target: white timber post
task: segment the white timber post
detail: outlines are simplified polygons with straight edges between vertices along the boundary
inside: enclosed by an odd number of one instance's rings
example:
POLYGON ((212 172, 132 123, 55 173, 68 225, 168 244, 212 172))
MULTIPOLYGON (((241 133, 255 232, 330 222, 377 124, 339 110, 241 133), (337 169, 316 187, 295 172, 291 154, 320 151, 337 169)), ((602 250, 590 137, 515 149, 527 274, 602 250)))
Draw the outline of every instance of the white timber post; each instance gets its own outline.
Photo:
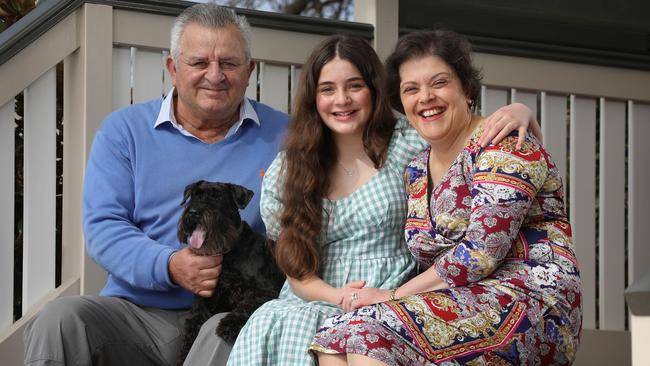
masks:
POLYGON ((371 24, 375 27, 374 32, 373 46, 382 61, 390 54, 399 36, 399 0, 355 0, 354 7, 354 20, 358 22, 371 24))
POLYGON ((64 270, 68 265, 77 266, 71 262, 81 263, 79 269, 81 276, 80 289, 81 295, 93 295, 99 293, 106 280, 106 273, 86 254, 81 226, 82 216, 81 194, 86 162, 94 135, 104 117, 112 111, 112 93, 113 7, 104 5, 86 3, 81 9, 80 26, 82 34, 79 52, 69 58, 71 75, 65 91, 75 96, 76 105, 68 105, 70 110, 64 123, 76 126, 74 129, 64 128, 65 137, 64 156, 69 156, 64 162, 64 198, 71 189, 76 192, 67 201, 68 207, 63 206, 73 220, 67 222, 68 226, 63 236, 70 242, 64 244, 71 249, 76 247, 78 252, 76 257, 71 253, 63 256, 64 270), (71 155, 76 157, 73 161, 71 155))

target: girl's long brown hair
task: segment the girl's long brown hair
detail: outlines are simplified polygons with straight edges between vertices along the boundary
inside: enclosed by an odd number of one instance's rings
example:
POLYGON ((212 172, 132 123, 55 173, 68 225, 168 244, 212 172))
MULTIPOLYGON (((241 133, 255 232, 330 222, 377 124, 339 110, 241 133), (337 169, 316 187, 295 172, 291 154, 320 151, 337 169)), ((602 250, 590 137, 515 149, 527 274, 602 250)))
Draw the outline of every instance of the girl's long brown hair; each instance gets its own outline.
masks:
POLYGON ((323 200, 329 191, 330 185, 329 173, 337 160, 337 153, 331 132, 322 121, 316 107, 317 86, 321 71, 325 64, 337 57, 350 62, 358 69, 372 95, 373 111, 363 132, 363 143, 365 151, 377 169, 382 168, 386 159, 388 146, 395 126, 395 120, 382 87, 384 83, 384 73, 382 64, 372 47, 364 39, 347 36, 332 36, 321 42, 312 52, 303 68, 296 99, 285 143, 284 178, 284 186, 281 192, 283 207, 280 217, 281 229, 276 248, 276 259, 281 270, 288 276, 300 279, 319 273, 321 265, 320 243, 322 236, 323 200))

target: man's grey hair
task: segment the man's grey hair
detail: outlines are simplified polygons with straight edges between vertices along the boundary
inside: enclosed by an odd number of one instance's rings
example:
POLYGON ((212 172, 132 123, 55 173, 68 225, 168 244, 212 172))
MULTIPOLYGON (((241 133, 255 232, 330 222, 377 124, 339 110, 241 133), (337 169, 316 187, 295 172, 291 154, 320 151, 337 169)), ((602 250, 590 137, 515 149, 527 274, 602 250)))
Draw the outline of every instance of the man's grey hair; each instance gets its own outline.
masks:
POLYGON ((237 15, 233 9, 220 6, 213 2, 199 3, 185 9, 175 20, 171 30, 171 38, 170 53, 175 65, 177 64, 180 53, 180 40, 183 34, 185 27, 189 24, 196 24, 207 28, 214 29, 223 28, 232 25, 238 28, 244 41, 246 58, 250 61, 251 55, 251 33, 250 26, 245 17, 237 15))

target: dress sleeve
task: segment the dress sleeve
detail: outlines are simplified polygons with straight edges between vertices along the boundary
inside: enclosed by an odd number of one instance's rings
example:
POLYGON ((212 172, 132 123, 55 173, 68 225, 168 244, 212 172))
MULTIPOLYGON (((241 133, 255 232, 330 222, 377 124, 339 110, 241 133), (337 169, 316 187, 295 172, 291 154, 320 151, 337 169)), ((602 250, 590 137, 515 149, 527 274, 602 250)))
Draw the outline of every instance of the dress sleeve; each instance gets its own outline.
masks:
POLYGON ((400 175, 403 174, 405 168, 409 161, 417 154, 424 149, 427 145, 426 141, 420 137, 416 130, 410 126, 406 118, 402 116, 397 119, 393 136, 389 146, 388 159, 388 166, 397 170, 400 175))
POLYGON ((266 227, 266 234, 269 239, 277 241, 280 231, 280 214, 282 207, 280 196, 281 196, 283 169, 284 153, 281 151, 271 164, 265 173, 262 183, 262 189, 260 203, 260 210, 262 219, 266 227))
POLYGON ((464 236, 460 238, 456 244, 435 259, 434 265, 439 275, 453 286, 460 286, 479 281, 494 272, 506 256, 519 233, 522 223, 528 214, 532 203, 545 181, 549 170, 548 156, 534 139, 528 138, 520 151, 515 150, 516 136, 509 136, 497 145, 490 145, 484 149, 470 155, 471 169, 466 170, 466 179, 470 180, 471 200, 471 208, 469 222, 464 236))

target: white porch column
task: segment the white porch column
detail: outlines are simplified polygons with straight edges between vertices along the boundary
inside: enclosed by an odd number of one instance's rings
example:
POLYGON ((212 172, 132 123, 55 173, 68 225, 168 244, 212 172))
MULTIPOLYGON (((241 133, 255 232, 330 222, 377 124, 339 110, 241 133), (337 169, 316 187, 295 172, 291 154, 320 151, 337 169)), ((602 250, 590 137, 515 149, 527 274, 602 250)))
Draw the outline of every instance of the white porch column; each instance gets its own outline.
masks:
POLYGON ((354 7, 354 20, 357 22, 367 23, 371 24, 375 27, 373 45, 381 60, 384 61, 386 57, 390 54, 399 36, 399 0, 355 0, 354 7))

